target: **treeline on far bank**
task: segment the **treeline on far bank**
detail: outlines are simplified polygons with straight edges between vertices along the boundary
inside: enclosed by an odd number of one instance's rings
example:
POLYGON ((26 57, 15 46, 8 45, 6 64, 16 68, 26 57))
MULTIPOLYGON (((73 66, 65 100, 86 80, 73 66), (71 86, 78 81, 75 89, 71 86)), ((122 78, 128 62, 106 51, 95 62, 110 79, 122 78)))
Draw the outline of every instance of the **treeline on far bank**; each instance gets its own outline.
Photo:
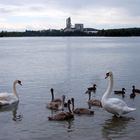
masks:
POLYGON ((125 36, 140 36, 140 28, 123 28, 119 29, 109 29, 103 30, 105 29, 99 30, 98 29, 96 33, 94 32, 82 32, 78 31, 68 32, 64 32, 64 30, 58 30, 54 29, 50 30, 51 29, 47 30, 35 31, 27 30, 23 32, 13 31, 9 32, 7 31, 1 31, 0 33, 0 37, 22 37, 39 36, 109 36, 113 37, 114 35, 114 37, 125 36))

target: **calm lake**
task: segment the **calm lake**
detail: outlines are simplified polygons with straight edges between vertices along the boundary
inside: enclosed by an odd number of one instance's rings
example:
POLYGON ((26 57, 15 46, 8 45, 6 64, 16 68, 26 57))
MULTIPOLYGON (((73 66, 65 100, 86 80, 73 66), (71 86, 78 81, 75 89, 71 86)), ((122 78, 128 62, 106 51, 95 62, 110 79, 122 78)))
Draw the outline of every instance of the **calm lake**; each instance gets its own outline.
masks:
MULTIPOLYGON (((121 38, 101 37, 29 37, 18 38, 0 38, 0 92, 12 92, 13 81, 17 79, 22 81, 23 86, 17 86, 17 91, 19 95, 20 101, 18 105, 14 107, 6 109, 0 109, 0 140, 49 140, 47 139, 56 140, 60 139, 63 140, 121 140, 139 140, 140 134, 140 94, 136 94, 135 99, 130 99, 129 95, 132 93, 132 85, 134 85, 140 89, 140 37, 125 37, 121 38), (105 79, 105 75, 107 71, 112 71, 114 75, 114 85, 113 90, 121 90, 122 87, 126 88, 126 94, 124 100, 129 106, 138 108, 137 110, 128 114, 123 118, 118 119, 114 118, 112 114, 108 113, 104 109, 96 107, 91 107, 95 112, 94 116, 81 116, 75 115, 74 120, 68 121, 48 121, 48 117, 57 113, 47 109, 46 105, 51 99, 50 88, 54 88, 55 97, 61 97, 63 94, 66 95, 66 99, 73 97, 75 98, 75 107, 87 107, 88 95, 85 94, 86 88, 95 83, 97 84, 97 89, 96 93, 92 95, 92 98, 101 99, 108 85, 108 80, 105 79)), ((121 96, 115 95, 112 90, 112 96, 118 98, 122 98, 121 96)))

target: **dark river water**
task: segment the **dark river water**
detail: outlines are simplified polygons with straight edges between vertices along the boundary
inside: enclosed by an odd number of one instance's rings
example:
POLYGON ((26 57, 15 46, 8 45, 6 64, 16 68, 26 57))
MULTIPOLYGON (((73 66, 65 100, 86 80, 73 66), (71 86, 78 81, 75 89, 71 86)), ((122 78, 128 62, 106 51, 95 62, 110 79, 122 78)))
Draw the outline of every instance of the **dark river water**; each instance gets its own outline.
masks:
MULTIPOLYGON (((20 100, 19 105, 4 109, 0 109, 0 140, 49 140, 47 139, 56 140, 60 139, 63 140, 108 140, 139 140, 140 134, 140 94, 136 94, 135 99, 130 99, 129 95, 131 94, 133 85, 140 89, 140 37, 107 38, 105 37, 58 37, 26 37, 24 38, 0 38, 0 92, 12 92, 13 80, 18 79, 22 81, 23 86, 17 86, 17 90, 20 100), (61 97, 63 94, 66 95, 66 99, 73 97, 75 98, 75 107, 87 107, 88 96, 85 94, 86 88, 95 83, 97 84, 97 89, 96 93, 92 95, 92 98, 101 99, 108 85, 108 81, 104 79, 105 75, 107 71, 112 71, 114 75, 114 85, 113 90, 119 90, 123 87, 126 88, 126 94, 124 100, 129 106, 138 108, 137 110, 126 115, 122 118, 114 118, 112 114, 108 113, 104 109, 96 107, 91 107, 96 113, 92 116, 81 116, 75 115, 74 120, 68 121, 48 121, 48 116, 53 115, 56 113, 46 108, 46 104, 51 100, 50 88, 54 88, 55 97, 61 97)), ((112 91, 112 97, 121 98, 123 97, 115 95, 112 91)))

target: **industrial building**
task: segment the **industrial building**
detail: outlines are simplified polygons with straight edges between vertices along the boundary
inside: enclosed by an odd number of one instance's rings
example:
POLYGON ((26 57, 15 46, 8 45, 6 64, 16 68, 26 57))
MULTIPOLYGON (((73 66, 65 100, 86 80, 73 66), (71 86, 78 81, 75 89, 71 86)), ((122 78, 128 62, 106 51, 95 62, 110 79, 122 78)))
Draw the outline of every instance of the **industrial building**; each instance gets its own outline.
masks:
POLYGON ((84 29, 84 25, 80 23, 74 25, 74 27, 72 27, 71 20, 71 18, 69 16, 66 20, 66 28, 63 30, 66 32, 81 31, 85 30, 84 29))

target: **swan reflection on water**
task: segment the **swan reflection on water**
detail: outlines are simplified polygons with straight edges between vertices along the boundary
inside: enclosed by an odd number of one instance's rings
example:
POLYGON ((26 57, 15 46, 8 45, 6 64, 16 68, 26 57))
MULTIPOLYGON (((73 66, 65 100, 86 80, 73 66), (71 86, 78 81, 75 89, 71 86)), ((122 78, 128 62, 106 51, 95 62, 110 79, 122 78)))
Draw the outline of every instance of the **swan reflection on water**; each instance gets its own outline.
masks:
POLYGON ((124 134, 128 134, 128 132, 126 132, 126 130, 128 123, 135 120, 134 118, 130 117, 121 117, 119 118, 115 116, 112 117, 112 118, 105 121, 105 122, 102 126, 102 132, 103 138, 106 138, 108 140, 113 140, 111 139, 115 137, 120 138, 124 136, 124 134))
POLYGON ((12 120, 15 121, 22 121, 23 115, 19 114, 20 115, 17 114, 18 106, 19 102, 17 102, 15 103, 10 105, 0 106, 0 113, 3 112, 10 112, 11 110, 12 114, 12 120))

